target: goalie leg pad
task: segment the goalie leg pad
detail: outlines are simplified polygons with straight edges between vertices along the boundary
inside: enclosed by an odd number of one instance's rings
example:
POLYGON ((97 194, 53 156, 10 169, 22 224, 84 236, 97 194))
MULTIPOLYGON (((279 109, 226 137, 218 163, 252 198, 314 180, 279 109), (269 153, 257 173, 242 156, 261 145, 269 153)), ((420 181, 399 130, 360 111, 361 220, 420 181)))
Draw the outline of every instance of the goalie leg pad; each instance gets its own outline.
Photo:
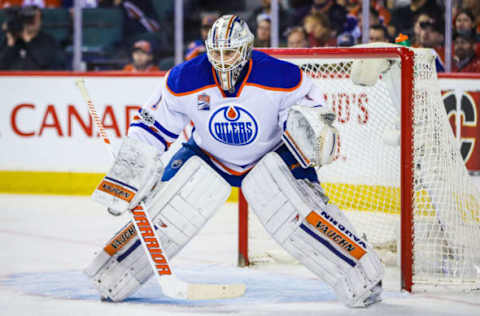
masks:
MULTIPOLYGON (((230 185, 200 158, 194 156, 187 160, 171 181, 163 183, 154 195, 146 201, 146 207, 151 216, 166 255, 170 259, 180 251, 199 231, 214 214, 226 201, 231 191, 230 185)), ((92 263, 85 270, 86 275, 91 279, 103 298, 115 301, 121 301, 132 294, 153 275, 150 264, 132 223, 128 223, 123 229, 118 232, 96 256, 92 263)))
POLYGON ((359 307, 368 305, 378 300, 381 290, 379 284, 383 277, 384 269, 376 253, 357 233, 344 214, 334 204, 328 204, 328 200, 319 184, 303 180, 296 180, 291 174, 287 167, 276 153, 268 153, 245 178, 242 184, 242 191, 249 204, 267 231, 285 250, 333 288, 339 299, 347 305, 353 307, 359 307))

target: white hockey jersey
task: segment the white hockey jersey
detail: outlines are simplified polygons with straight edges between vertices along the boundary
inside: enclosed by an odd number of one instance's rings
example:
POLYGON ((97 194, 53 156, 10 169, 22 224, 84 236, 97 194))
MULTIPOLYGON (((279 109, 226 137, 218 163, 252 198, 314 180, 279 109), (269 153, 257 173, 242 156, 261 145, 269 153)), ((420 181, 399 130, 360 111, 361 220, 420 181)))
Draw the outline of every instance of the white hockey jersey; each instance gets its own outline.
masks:
POLYGON ((228 173, 237 175, 247 171, 263 156, 280 145, 283 128, 290 107, 296 104, 317 105, 321 103, 321 94, 310 79, 294 64, 279 60, 259 51, 253 51, 251 59, 247 65, 248 69, 243 81, 236 85, 237 89, 232 93, 225 92, 220 88, 215 71, 209 62, 205 54, 171 69, 162 85, 153 95, 148 103, 142 108, 140 117, 131 124, 129 135, 140 139, 158 147, 161 151, 165 151, 191 120, 194 125, 192 136, 197 145, 210 157, 215 164, 228 173))

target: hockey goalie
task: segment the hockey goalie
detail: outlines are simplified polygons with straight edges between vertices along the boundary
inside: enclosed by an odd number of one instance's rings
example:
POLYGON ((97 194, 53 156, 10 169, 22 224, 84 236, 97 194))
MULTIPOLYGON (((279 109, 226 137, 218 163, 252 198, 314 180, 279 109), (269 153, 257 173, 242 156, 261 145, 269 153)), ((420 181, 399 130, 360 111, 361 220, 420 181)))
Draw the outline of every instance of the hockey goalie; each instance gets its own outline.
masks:
MULTIPOLYGON (((110 213, 119 215, 143 201, 151 217, 168 258, 172 258, 189 242, 224 203, 229 195, 232 187, 241 187, 249 204, 268 232, 284 249, 333 289, 340 301, 351 307, 364 307, 380 301, 382 289, 383 267, 373 248, 360 237, 344 214, 330 202, 322 189, 315 169, 331 162, 337 149, 337 131, 334 126, 335 113, 322 106, 322 91, 297 66, 274 58, 252 49, 254 37, 243 20, 233 14, 219 17, 212 27, 206 41, 207 53, 179 65, 169 71, 165 80, 135 118, 110 170, 93 195, 93 199, 108 207, 110 213), (194 123, 192 137, 173 156, 164 168, 159 159, 190 121, 194 123)), ((153 273, 132 223, 128 224, 118 232, 96 256, 86 271, 103 298, 112 301, 121 301, 136 291, 153 273)))

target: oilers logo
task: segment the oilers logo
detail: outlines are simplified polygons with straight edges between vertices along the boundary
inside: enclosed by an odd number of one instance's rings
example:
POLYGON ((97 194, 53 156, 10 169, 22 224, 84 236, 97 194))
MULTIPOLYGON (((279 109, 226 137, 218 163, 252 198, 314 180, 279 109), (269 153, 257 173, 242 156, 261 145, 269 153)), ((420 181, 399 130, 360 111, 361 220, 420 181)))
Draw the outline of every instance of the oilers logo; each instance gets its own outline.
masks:
POLYGON ((256 138, 258 129, 257 123, 253 116, 246 110, 236 105, 227 105, 215 111, 212 115, 209 121, 209 130, 211 135, 218 141, 225 144, 237 146, 241 146, 249 144, 256 138))

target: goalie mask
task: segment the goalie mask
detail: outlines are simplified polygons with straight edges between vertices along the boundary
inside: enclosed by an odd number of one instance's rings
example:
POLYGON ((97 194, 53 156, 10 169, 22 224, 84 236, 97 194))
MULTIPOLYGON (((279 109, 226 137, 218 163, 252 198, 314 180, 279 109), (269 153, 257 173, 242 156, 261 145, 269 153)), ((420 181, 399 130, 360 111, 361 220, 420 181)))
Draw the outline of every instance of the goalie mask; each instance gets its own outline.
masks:
POLYGON ((206 45, 208 60, 216 70, 222 89, 232 91, 238 79, 243 68, 250 60, 254 37, 247 25, 242 19, 234 15, 225 15, 216 20, 209 32, 206 41, 206 45))

